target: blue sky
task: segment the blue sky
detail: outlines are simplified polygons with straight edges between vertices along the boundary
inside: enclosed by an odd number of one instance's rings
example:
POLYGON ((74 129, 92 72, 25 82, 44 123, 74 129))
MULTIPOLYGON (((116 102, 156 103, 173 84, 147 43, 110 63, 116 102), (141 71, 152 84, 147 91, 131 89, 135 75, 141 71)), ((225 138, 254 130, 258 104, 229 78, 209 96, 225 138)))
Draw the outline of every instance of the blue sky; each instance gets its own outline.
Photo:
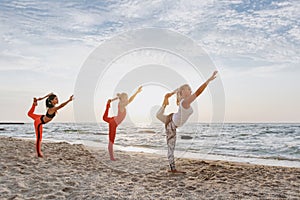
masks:
MULTIPOLYGON (((261 1, 257 0, 243 1, 217 1, 213 0, 185 1, 162 0, 126 1, 28 1, 0 1, 0 91, 1 97, 0 102, 1 112, 0 121, 18 121, 31 122, 26 113, 31 104, 32 96, 41 96, 50 92, 57 93, 61 101, 66 100, 73 92, 77 76, 84 62, 92 51, 104 41, 129 30, 152 27, 169 29, 190 37, 207 52, 219 70, 225 91, 226 101, 225 121, 230 122, 300 122, 300 82, 299 78, 300 72, 300 6, 297 0, 283 1, 261 1)), ((73 121, 73 106, 69 105, 59 113, 55 122, 73 121)), ((44 101, 36 112, 45 112, 44 101)), ((204 121, 210 121, 204 116, 200 119, 204 121)), ((100 104, 99 113, 103 112, 100 104)))

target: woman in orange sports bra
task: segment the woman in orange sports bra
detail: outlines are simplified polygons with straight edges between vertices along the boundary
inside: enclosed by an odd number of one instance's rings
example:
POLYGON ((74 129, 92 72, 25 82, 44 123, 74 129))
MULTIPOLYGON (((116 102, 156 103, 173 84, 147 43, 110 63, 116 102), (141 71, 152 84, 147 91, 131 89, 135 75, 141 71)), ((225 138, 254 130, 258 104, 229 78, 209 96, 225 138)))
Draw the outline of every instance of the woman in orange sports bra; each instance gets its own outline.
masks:
POLYGON ((125 93, 118 94, 120 93, 118 93, 116 98, 110 99, 107 102, 106 108, 105 112, 103 116, 103 120, 109 124, 109 140, 108 149, 110 157, 110 160, 114 161, 116 160, 114 157, 113 150, 113 146, 115 139, 117 126, 123 121, 126 115, 126 106, 133 101, 133 100, 136 96, 136 95, 142 91, 142 86, 140 86, 136 92, 128 99, 128 95, 125 93), (117 116, 112 117, 108 117, 108 114, 111 102, 116 100, 119 99, 118 108, 118 112, 117 116))
POLYGON ((33 99, 33 103, 31 108, 28 112, 28 116, 34 120, 34 124, 36 136, 36 148, 37 156, 39 157, 43 157, 43 155, 41 151, 41 144, 42 138, 43 124, 45 124, 51 121, 55 116, 57 111, 66 105, 71 101, 73 100, 73 95, 65 102, 59 105, 60 106, 56 106, 54 105, 58 104, 58 100, 57 96, 52 93, 40 98, 35 98, 33 99), (34 114, 35 108, 37 105, 37 101, 39 101, 44 99, 47 98, 46 101, 46 107, 48 108, 46 114, 44 115, 40 115, 34 114))

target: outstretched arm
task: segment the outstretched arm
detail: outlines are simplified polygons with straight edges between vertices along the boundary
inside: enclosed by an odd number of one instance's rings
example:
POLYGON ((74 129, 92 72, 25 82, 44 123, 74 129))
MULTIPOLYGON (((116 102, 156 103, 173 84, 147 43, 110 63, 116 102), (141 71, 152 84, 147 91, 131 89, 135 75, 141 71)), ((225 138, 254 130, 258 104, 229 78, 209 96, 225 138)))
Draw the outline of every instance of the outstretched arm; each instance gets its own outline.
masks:
POLYGON ((184 108, 188 108, 193 101, 202 93, 210 82, 215 79, 218 72, 219 71, 214 71, 210 78, 205 82, 196 90, 194 94, 193 94, 189 97, 184 100, 182 104, 184 108))
POLYGON ((62 108, 66 105, 73 100, 73 96, 74 95, 70 96, 70 98, 65 102, 56 107, 56 110, 58 110, 62 108))
POLYGON ((116 97, 112 99, 110 99, 111 102, 116 100, 120 97, 116 97))
POLYGON ((142 86, 140 86, 136 92, 129 98, 129 103, 131 103, 136 96, 136 95, 142 91, 142 86))
POLYGON ((194 93, 197 98, 205 89, 210 82, 216 78, 216 73, 217 75, 218 71, 214 71, 211 77, 203 84, 199 87, 195 93, 194 93))
POLYGON ((43 97, 37 98, 35 99, 38 101, 42 100, 48 97, 53 94, 52 92, 48 94, 43 97))

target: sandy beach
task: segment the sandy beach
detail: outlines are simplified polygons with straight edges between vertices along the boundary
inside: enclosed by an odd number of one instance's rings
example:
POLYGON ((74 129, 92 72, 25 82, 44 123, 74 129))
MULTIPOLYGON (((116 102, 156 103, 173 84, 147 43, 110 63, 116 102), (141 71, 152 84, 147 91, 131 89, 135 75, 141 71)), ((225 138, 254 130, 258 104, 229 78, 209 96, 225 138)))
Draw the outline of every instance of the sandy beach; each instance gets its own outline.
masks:
POLYGON ((105 150, 86 147, 80 144, 69 144, 65 142, 43 142, 42 148, 45 158, 36 158, 34 140, 26 140, 4 137, 0 137, 0 148, 1 152, 0 163, 0 199, 300 199, 300 168, 277 167, 218 161, 209 161, 186 159, 177 159, 177 169, 184 170, 187 174, 168 174, 168 163, 166 157, 150 154, 115 151, 115 157, 119 159, 115 162, 110 161, 105 150))

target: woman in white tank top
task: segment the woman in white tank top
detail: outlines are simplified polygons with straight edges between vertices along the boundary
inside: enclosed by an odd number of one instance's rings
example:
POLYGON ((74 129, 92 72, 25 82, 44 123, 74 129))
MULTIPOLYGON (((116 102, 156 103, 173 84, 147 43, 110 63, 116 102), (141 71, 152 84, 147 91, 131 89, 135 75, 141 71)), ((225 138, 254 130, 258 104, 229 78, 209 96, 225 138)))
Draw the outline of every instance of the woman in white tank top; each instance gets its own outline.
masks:
POLYGON ((183 172, 176 170, 175 164, 174 153, 176 141, 176 128, 182 126, 186 122, 193 112, 193 108, 189 105, 202 93, 210 82, 216 78, 217 72, 218 71, 214 71, 210 78, 197 89, 195 93, 192 94, 191 88, 188 84, 183 85, 173 92, 166 94, 162 106, 157 113, 156 117, 165 124, 167 144, 168 146, 168 157, 169 163, 171 170, 168 172, 177 173, 183 173, 183 172), (177 92, 177 104, 179 107, 178 112, 169 114, 170 115, 164 115, 165 108, 169 103, 168 98, 170 97, 177 92))

